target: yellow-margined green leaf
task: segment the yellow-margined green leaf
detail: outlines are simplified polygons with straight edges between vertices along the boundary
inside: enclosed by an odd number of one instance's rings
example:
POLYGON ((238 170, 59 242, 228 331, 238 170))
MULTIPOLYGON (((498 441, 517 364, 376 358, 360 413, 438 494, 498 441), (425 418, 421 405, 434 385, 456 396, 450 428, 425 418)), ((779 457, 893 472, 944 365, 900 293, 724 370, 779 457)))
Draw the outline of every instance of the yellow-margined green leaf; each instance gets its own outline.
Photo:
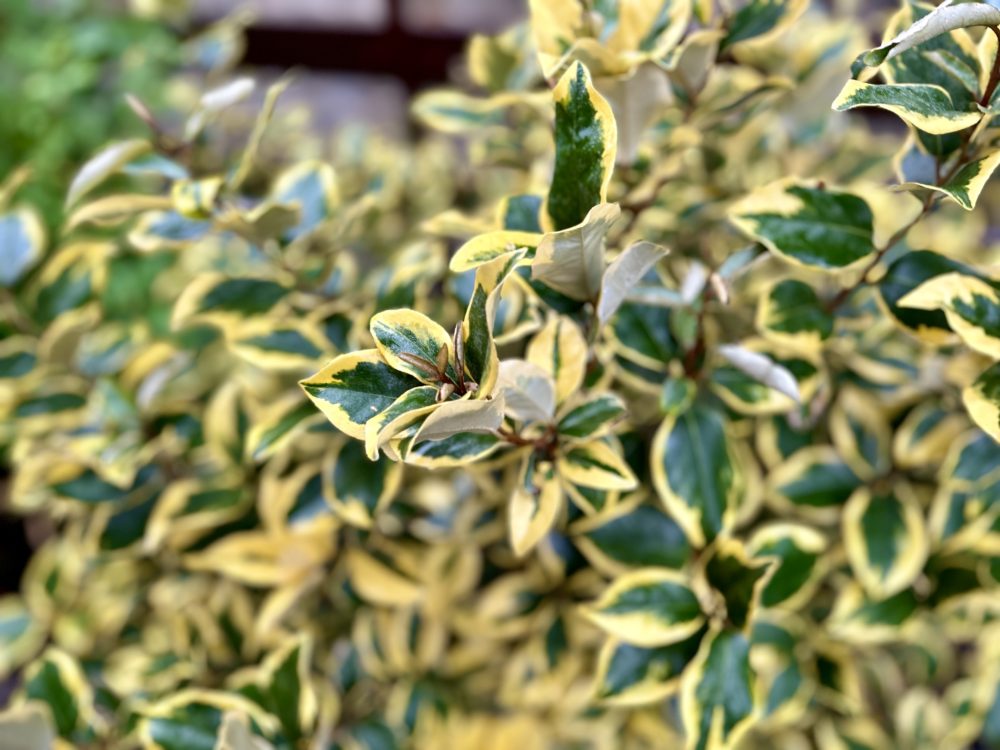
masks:
POLYGON ((829 429, 834 445, 855 474, 864 479, 871 479, 882 475, 891 467, 891 445, 892 431, 887 417, 882 410, 881 402, 868 392, 856 387, 847 386, 842 389, 830 414, 829 429))
POLYGON ((425 596, 420 585, 359 548, 352 548, 347 553, 347 568, 351 585, 360 597, 372 604, 393 607, 404 607, 416 604, 425 596))
POLYGON ((318 709, 318 702, 310 673, 313 645, 310 636, 302 635, 293 638, 265 657, 260 669, 259 685, 265 700, 265 705, 278 719, 286 739, 293 743, 311 735, 318 709))
POLYGON ((867 716, 857 716, 836 720, 828 718, 818 724, 816 734, 819 750, 876 750, 893 746, 894 742, 876 720, 867 716))
POLYGON ((730 214, 731 221, 746 234, 789 262, 819 271, 836 272, 862 265, 874 255, 873 236, 874 218, 871 208, 862 198, 846 192, 785 180, 757 191, 735 205, 730 214))
POLYGON ((438 383, 437 367, 438 359, 444 349, 446 360, 444 373, 456 381, 453 361, 454 353, 451 338, 444 328, 421 313, 407 309, 393 309, 378 313, 370 320, 370 330, 379 352, 387 364, 403 373, 407 373, 425 382, 438 383), (424 364, 415 363, 414 358, 421 360, 424 364))
POLYGON ((673 569, 645 568, 624 575, 616 579, 594 604, 586 606, 583 613, 596 625, 614 637, 633 645, 648 647, 665 646, 685 640, 699 631, 705 622, 697 596, 689 586, 685 576, 673 569))
POLYGON ((513 492, 508 510, 509 539, 514 553, 520 558, 532 550, 551 529, 562 507, 563 491, 553 466, 550 462, 540 461, 532 453, 524 461, 518 483, 513 492))
POLYGON ((833 523, 839 519, 842 507, 862 482, 833 446, 811 445, 797 451, 788 459, 771 470, 767 478, 767 499, 778 513, 789 513, 804 519, 826 524, 833 523))
POLYGON ((556 386, 556 402, 560 404, 582 387, 587 363, 587 344, 580 329, 570 318, 562 316, 552 316, 543 329, 532 339, 527 348, 526 359, 539 367, 554 379, 556 386))
POLYGON ((398 492, 401 483, 403 467, 383 457, 373 462, 367 455, 361 442, 349 440, 332 450, 323 463, 323 494, 337 515, 345 521, 360 528, 370 528, 376 515, 385 509, 398 492))
POLYGON ((985 371, 970 385, 963 390, 962 397, 966 409, 976 425, 998 442, 1000 442, 1000 365, 995 365, 985 371))
POLYGON ((968 427, 968 420, 962 415, 950 410, 942 404, 930 401, 918 406, 908 413, 896 429, 893 439, 893 460, 896 466, 911 469, 922 469, 939 465, 953 443, 968 427))
POLYGON ((799 645, 806 637, 806 626, 804 622, 786 613, 773 611, 756 618, 752 628, 751 641, 751 665, 760 688, 761 700, 760 720, 762 728, 787 726, 799 720, 808 709, 815 693, 815 684, 808 661, 803 659, 799 645))
POLYGON ((251 317, 264 315, 271 311, 285 299, 289 291, 285 286, 271 279, 252 277, 230 277, 215 273, 208 273, 196 277, 184 290, 174 305, 171 322, 174 329, 197 323, 211 323, 224 328, 251 317))
POLYGON ((421 385, 419 381, 389 366, 376 350, 363 350, 337 357, 316 374, 300 382, 302 388, 313 402, 326 416, 335 427, 351 437, 360 440, 365 439, 365 424, 390 406, 405 392, 421 385))
POLYGON ((956 108, 948 91, 938 85, 920 84, 887 84, 875 85, 849 79, 832 105, 835 110, 842 111, 859 107, 875 107, 888 110, 919 130, 934 135, 942 135, 960 131, 977 124, 983 118, 979 111, 963 111, 956 108))
POLYGON ((279 451, 319 416, 315 408, 309 400, 303 400, 299 393, 269 406, 265 412, 251 427, 246 439, 246 455, 254 461, 262 461, 279 451))
POLYGON ((711 631, 702 642, 695 660, 683 673, 681 688, 681 712, 686 735, 686 750, 709 750, 734 747, 749 727, 760 703, 755 676, 751 667, 749 637, 731 628, 711 631))
POLYGON ((949 325, 968 346, 995 359, 1000 359, 1000 292, 995 285, 977 277, 957 272, 952 272, 936 276, 926 281, 899 301, 899 306, 933 311, 943 310, 949 325))
POLYGON ((761 604, 767 608, 779 606, 784 608, 793 609, 808 601, 822 580, 825 571, 823 558, 828 546, 826 538, 813 528, 801 524, 779 522, 760 527, 748 541, 748 550, 756 558, 775 560, 772 572, 761 594, 761 604))
POLYGON ((939 483, 931 508, 929 527, 938 546, 944 553, 977 551, 986 554, 995 554, 1000 545, 1000 527, 996 524, 1000 511, 995 499, 1000 495, 1000 446, 991 437, 976 430, 971 430, 954 442, 941 467, 938 477, 939 483))
POLYGON ((453 90, 441 89, 423 92, 413 102, 410 109, 415 118, 431 129, 447 134, 458 135, 480 134, 488 128, 504 125, 506 117, 505 110, 520 101, 529 100, 530 94, 520 94, 513 92, 506 92, 485 98, 472 96, 453 90))
POLYGON ((830 630, 838 638, 861 645, 877 643, 900 641, 904 639, 903 627, 918 610, 920 603, 914 591, 908 588, 886 597, 872 597, 866 594, 862 587, 852 582, 841 589, 829 619, 830 630))
POLYGON ((188 218, 199 219, 209 217, 213 213, 216 202, 224 183, 223 178, 219 177, 211 177, 198 180, 181 180, 174 183, 171 190, 171 197, 174 210, 180 215, 188 218))
POLYGON ((757 328, 763 336, 778 343, 809 349, 818 348, 832 334, 834 325, 832 314, 826 310, 812 287, 804 282, 793 279, 788 279, 771 286, 760 298, 757 313, 757 328))
POLYGON ((955 272, 974 272, 952 259, 930 251, 913 251, 904 254, 889 266, 885 275, 878 281, 879 297, 891 316, 902 328, 928 343, 938 345, 955 340, 942 305, 927 310, 901 306, 899 302, 930 279, 955 272))
POLYGON ((65 231, 70 231, 86 224, 94 224, 100 226, 112 226, 149 211, 161 211, 170 209, 173 205, 172 199, 166 196, 125 194, 103 197, 80 206, 67 218, 65 231))
POLYGON ((492 434, 465 432, 437 441, 426 441, 412 446, 412 435, 403 439, 399 447, 400 458, 407 463, 430 469, 447 468, 464 466, 486 458, 506 444, 503 440, 492 434))
POLYGON ((276 370, 292 370, 311 369, 317 361, 325 359, 331 352, 331 345, 317 325, 303 320, 282 323, 272 320, 251 320, 227 330, 227 342, 236 354, 250 363, 263 369, 276 370))
POLYGON ((742 463, 722 415, 712 408, 696 405, 684 413, 667 417, 659 427, 651 447, 650 465, 654 486, 667 509, 680 524, 694 546, 702 547, 735 522, 746 487, 742 463))
POLYGON ((621 456, 605 442, 592 441, 568 448, 559 453, 556 464, 557 471, 563 479, 575 485, 602 490, 629 490, 636 487, 637 481, 631 469, 621 456))
POLYGON ((62 649, 50 646, 41 657, 27 667, 24 680, 24 691, 27 699, 47 705, 50 711, 55 729, 59 736, 74 741, 77 731, 85 727, 98 729, 103 723, 95 711, 93 690, 77 660, 62 649))
POLYGON ((15 211, 0 215, 0 287, 11 287, 40 260, 46 242, 44 227, 36 212, 30 208, 21 208, 15 211))
POLYGON ((927 41, 957 29, 975 26, 992 26, 1000 24, 1000 10, 987 3, 976 2, 953 6, 949 3, 945 3, 928 13, 884 44, 867 52, 860 58, 866 65, 875 66, 927 41))
POLYGON ((468 305, 463 322, 463 357, 467 374, 475 380, 478 386, 473 398, 481 399, 492 395, 499 375, 499 360, 494 339, 494 329, 501 293, 508 278, 524 258, 523 250, 501 256, 476 268, 473 286, 473 293, 468 305))
POLYGON ((535 232, 503 230, 498 230, 476 236, 469 240, 459 248, 451 259, 449 265, 450 270, 455 273, 462 273, 477 268, 498 258, 515 252, 521 248, 529 251, 529 257, 533 257, 534 251, 544 235, 535 232))
POLYGON ((110 144, 89 160, 79 169, 72 182, 67 193, 66 206, 71 206, 87 193, 113 174, 117 172, 127 163, 151 150, 151 144, 147 141, 137 139, 110 144))
POLYGON ((1000 150, 989 156, 973 161, 963 167, 950 179, 942 185, 923 183, 911 183, 907 184, 927 188, 942 193, 960 205, 964 210, 971 211, 975 207, 984 187, 1000 164, 1000 150))
POLYGON ((537 247, 531 265, 532 280, 541 282, 571 299, 596 302, 600 294, 605 266, 605 238, 611 227, 621 214, 618 204, 600 203, 587 211, 578 223, 558 231, 544 235, 537 247))
POLYGON ((807 0, 751 0, 726 19, 726 34, 720 43, 720 50, 743 42, 758 41, 768 38, 796 20, 804 12, 808 5, 807 0))
POLYGON ((214 748, 226 712, 235 712, 245 715, 264 732, 270 734, 279 730, 276 719, 250 699, 240 694, 218 690, 188 688, 175 693, 164 699, 144 707, 137 731, 137 737, 145 750, 190 750, 194 747, 214 748))
POLYGON ((686 668, 694 658, 704 634, 703 628, 685 640, 664 646, 649 648, 637 646, 612 638, 606 642, 598 657, 595 681, 595 698, 605 704, 611 706, 631 707, 658 703, 678 690, 680 678, 686 668))
POLYGON ((562 230, 579 225, 594 206, 605 203, 615 161, 617 142, 617 129, 610 106, 592 85, 589 70, 578 61, 566 71, 553 90, 556 109, 555 124, 555 167, 547 202, 547 210, 555 229, 562 230))
POLYGON ((365 424, 364 433, 366 452, 370 460, 374 461, 378 458, 379 450, 399 432, 411 424, 438 408, 438 389, 432 386, 419 386, 406 391, 391 404, 365 424))
POLYGON ((878 598, 888 597, 908 587, 921 572, 929 551, 927 530, 920 504, 912 489, 907 484, 896 482, 891 493, 874 494, 867 488, 858 489, 843 509, 843 531, 846 554, 856 577, 869 595, 878 598))

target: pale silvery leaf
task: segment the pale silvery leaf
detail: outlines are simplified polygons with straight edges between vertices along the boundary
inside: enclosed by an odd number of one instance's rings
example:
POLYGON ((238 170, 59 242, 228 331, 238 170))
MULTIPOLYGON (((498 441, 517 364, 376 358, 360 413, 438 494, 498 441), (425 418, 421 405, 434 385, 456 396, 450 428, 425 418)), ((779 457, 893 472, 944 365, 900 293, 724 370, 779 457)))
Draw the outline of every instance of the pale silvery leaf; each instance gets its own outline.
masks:
POLYGON ((669 252, 666 248, 647 241, 642 241, 632 245, 624 251, 609 265, 604 274, 600 299, 597 310, 598 318, 601 323, 606 323, 625 300, 629 293, 653 266, 669 252))
POLYGON ((0 735, 3 739, 3 747, 7 750, 47 750, 53 746, 55 735, 45 711, 39 705, 29 704, 18 708, 9 710, 0 714, 0 735))
POLYGON ((864 57, 864 62, 869 65, 877 65, 902 53, 911 48, 938 36, 960 28, 980 26, 991 26, 1000 24, 1000 10, 990 4, 978 2, 964 3, 955 6, 952 0, 946 0, 941 5, 888 42, 868 52, 864 57))
POLYGON ((631 290, 626 297, 629 302, 656 307, 675 308, 685 307, 687 304, 678 291, 660 286, 646 285, 639 285, 631 290))
POLYGON ((137 157, 149 151, 151 147, 147 140, 135 139, 111 144, 87 161, 77 173, 72 182, 67 193, 66 206, 72 205, 88 192, 112 174, 137 157))
POLYGON ((501 426, 504 412, 504 396, 500 394, 489 400, 465 400, 447 401, 429 415, 414 437, 412 445, 429 440, 441 440, 456 434, 472 432, 477 433, 486 433, 493 432, 501 426))
POLYGON ((521 421, 551 421, 555 411, 555 384, 550 374, 537 365, 522 359, 511 359, 500 362, 498 382, 498 390, 506 402, 506 415, 521 421))
POLYGON ((639 67, 626 76, 597 79, 594 83, 610 104, 616 121, 618 138, 616 163, 620 165, 631 165, 636 161, 640 141, 647 126, 659 110, 670 104, 673 98, 666 74, 657 66, 650 63, 639 67))
POLYGON ((751 351, 741 346, 725 344, 718 347, 718 353, 726 359, 736 368, 759 382, 800 403, 801 399, 797 382, 792 374, 784 367, 776 363, 764 354, 751 351))
POLYGON ((203 109, 212 112, 216 112, 231 106, 247 98, 254 91, 255 83, 252 78, 243 77, 207 92, 201 97, 200 104, 203 109))
POLYGON ((690 266, 681 286, 680 294, 685 303, 691 305, 702 292, 709 277, 709 272, 705 265, 697 261, 693 261, 690 266))
POLYGON ((576 300, 593 301, 599 294, 604 267, 604 240, 610 228, 621 214, 618 204, 598 204, 591 209, 581 224, 561 231, 546 234, 538 245, 532 267, 532 278, 543 282, 557 291, 576 300))

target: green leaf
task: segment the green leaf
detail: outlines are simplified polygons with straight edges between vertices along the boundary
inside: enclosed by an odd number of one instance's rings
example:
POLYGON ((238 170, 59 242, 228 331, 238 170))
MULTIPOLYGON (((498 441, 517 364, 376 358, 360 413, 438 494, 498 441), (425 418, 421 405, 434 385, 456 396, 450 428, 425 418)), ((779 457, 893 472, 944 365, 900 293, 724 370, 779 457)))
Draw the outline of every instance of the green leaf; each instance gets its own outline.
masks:
POLYGON ((381 448, 401 431, 438 407, 438 389, 432 386, 420 386, 409 390, 400 395, 394 402, 365 424, 364 435, 366 454, 371 461, 377 460, 381 448))
POLYGON ((318 228, 332 213, 340 201, 339 191, 335 173, 329 164, 321 162, 304 162, 290 168, 279 176, 275 183, 271 196, 273 202, 288 204, 299 209, 299 222, 285 232, 284 237, 290 241, 298 238, 318 228))
POLYGON ((560 417, 557 426, 559 434, 572 438, 583 438, 593 436, 597 436, 625 415, 626 409, 624 402, 617 395, 610 393, 605 393, 589 397, 571 408, 560 417))
POLYGON ((682 677, 681 698, 681 711, 687 739, 685 746, 691 750, 708 750, 713 747, 734 747, 749 726, 758 703, 754 685, 755 677, 750 664, 750 646, 748 637, 736 630, 724 629, 709 634, 702 642, 697 657, 682 677))
POLYGON ((757 192, 737 204, 732 210, 731 219, 748 236, 762 243, 779 256, 795 264, 822 271, 840 271, 865 262, 873 256, 873 213, 863 198, 849 193, 792 183, 780 183, 757 192))
POLYGON ((275 454, 307 426, 309 418, 317 416, 315 408, 309 400, 302 400, 300 396, 288 403, 282 402, 277 404, 278 408, 270 410, 268 414, 251 428, 246 440, 246 454, 252 461, 259 462, 275 454))
POLYGON ((501 439, 491 434, 461 433, 439 441, 426 441, 413 446, 401 446, 401 452, 407 463, 428 468, 447 468, 465 465, 487 457, 505 444, 501 439))
POLYGON ((610 106, 592 85, 589 70, 578 61, 568 69, 557 84, 553 92, 555 103, 555 166, 547 202, 547 209, 556 230, 562 230, 579 225, 594 206, 605 203, 615 160, 617 141, 617 130, 610 106))
POLYGON ((0 215, 0 287, 11 287, 21 279, 41 258, 45 244, 45 230, 35 210, 23 208, 11 213, 0 215))
POLYGON ((861 644, 903 640, 902 627, 919 609, 920 603, 914 591, 909 588, 887 597, 875 598, 866 595, 860 586, 850 585, 841 591, 829 620, 830 631, 845 640, 861 644))
POLYGON ((524 231, 498 230, 474 237, 461 246, 450 259, 449 268, 454 273, 463 273, 495 260, 500 257, 512 254, 521 249, 526 249, 528 258, 534 257, 534 252, 543 235, 535 232, 524 231))
POLYGON ((704 634, 704 628, 688 639, 670 645, 653 648, 644 648, 612 639, 607 642, 599 655, 595 683, 595 697, 604 703, 617 706, 638 706, 658 703, 675 691, 680 677, 688 665, 694 658, 704 634))
POLYGON ((975 125, 983 118, 979 111, 964 111, 957 108, 947 90, 937 85, 917 84, 891 84, 873 85, 849 79, 832 105, 834 110, 843 111, 860 107, 877 107, 891 112, 919 130, 934 135, 942 135, 957 132, 975 125))
POLYGON ((830 337, 833 331, 833 315, 825 309, 812 286, 801 281, 788 279, 773 285, 760 299, 757 315, 757 327, 764 336, 779 343, 814 348, 830 337))
POLYGON ((843 521, 844 542, 848 560, 857 578, 869 595, 878 598, 889 597, 909 587, 922 570, 929 551, 928 537, 919 501, 909 486, 897 482, 892 493, 874 495, 866 487, 857 490, 844 508, 843 521))
POLYGON ((671 333, 670 323, 671 311, 667 308, 626 302, 618 311, 613 321, 612 330, 616 350, 624 357, 644 367, 658 369, 678 355, 678 345, 671 333))
POLYGON ((710 542, 733 523, 745 489, 742 469, 724 420, 715 409, 697 404, 679 416, 667 416, 656 433, 651 450, 650 463, 654 486, 667 509, 682 527, 693 545, 699 548, 710 542))
POLYGON ((646 647, 664 646, 686 640, 701 629, 705 620, 697 597, 680 572, 666 569, 646 568, 625 574, 614 581, 597 601, 584 608, 584 614, 596 625, 616 638, 630 644, 646 647))
POLYGON ((263 669, 265 677, 261 686, 269 709, 278 719, 286 740, 294 745, 310 732, 316 711, 316 698, 309 680, 311 659, 311 641, 304 637, 295 639, 287 645, 267 656, 263 669))
POLYGON ((421 385, 419 381, 391 367, 382 359, 377 350, 363 350, 337 357, 316 374, 300 382, 302 388, 313 402, 327 417, 333 425, 353 438, 363 440, 365 423, 387 408, 400 396, 407 391, 421 385))
POLYGON ((623 502, 611 510, 581 522, 573 530, 580 535, 575 539, 577 544, 588 558, 596 565, 621 570, 651 566, 678 569, 682 568, 690 559, 691 549, 679 525, 669 516, 652 506, 623 502))
POLYGON ((172 315, 172 327, 176 330, 188 324, 198 322, 213 322, 223 326, 268 313, 285 298, 289 290, 278 282, 263 278, 232 278, 212 273, 197 277, 184 291, 175 304, 172 315))

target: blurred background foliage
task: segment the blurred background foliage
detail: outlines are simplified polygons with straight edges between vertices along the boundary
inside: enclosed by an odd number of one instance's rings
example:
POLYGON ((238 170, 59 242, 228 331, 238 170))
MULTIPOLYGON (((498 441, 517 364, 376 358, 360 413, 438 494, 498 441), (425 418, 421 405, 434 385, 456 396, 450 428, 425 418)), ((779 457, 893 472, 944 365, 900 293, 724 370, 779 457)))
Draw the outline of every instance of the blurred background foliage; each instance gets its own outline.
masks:
POLYGON ((20 196, 40 209, 50 227, 57 225, 68 180, 77 167, 109 139, 143 132, 143 126, 129 110, 123 95, 128 92, 138 93, 153 108, 164 104, 167 79, 185 60, 180 28, 162 13, 136 13, 134 9, 104 0, 5 0, 0 5, 0 47, 3 51, 3 63, 0 67, 0 155, 0 175, 8 175, 16 166, 27 165, 32 173, 20 196))

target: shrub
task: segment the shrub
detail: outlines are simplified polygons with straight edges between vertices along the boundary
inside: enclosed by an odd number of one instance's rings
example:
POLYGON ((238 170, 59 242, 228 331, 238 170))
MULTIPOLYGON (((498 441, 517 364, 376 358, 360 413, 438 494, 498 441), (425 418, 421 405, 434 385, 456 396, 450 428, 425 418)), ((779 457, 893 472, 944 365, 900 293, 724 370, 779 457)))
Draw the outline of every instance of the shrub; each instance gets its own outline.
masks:
POLYGON ((1000 747, 997 634, 1000 570, 1000 289, 975 205, 1000 158, 991 121, 998 106, 1000 11, 985 3, 905 4, 890 20, 884 45, 864 53, 858 27, 796 2, 705 3, 533 0, 531 24, 469 43, 465 89, 426 92, 413 103, 416 117, 438 133, 408 151, 363 134, 339 142, 334 163, 314 159, 272 171, 259 151, 284 81, 272 87, 246 145, 233 159, 205 132, 251 88, 243 79, 206 92, 180 135, 155 125, 151 139, 110 144, 71 183, 67 224, 47 255, 36 226, 15 208, 3 218, 5 336, 0 345, 1 396, 14 510, 48 520, 53 532, 35 552, 19 595, 0 599, 0 670, 21 676, 14 707, 0 719, 0 736, 25 746, 188 748, 931 748, 1000 747), (835 110, 877 106, 906 122, 907 136, 875 135, 864 120, 820 111, 833 98, 835 110))

